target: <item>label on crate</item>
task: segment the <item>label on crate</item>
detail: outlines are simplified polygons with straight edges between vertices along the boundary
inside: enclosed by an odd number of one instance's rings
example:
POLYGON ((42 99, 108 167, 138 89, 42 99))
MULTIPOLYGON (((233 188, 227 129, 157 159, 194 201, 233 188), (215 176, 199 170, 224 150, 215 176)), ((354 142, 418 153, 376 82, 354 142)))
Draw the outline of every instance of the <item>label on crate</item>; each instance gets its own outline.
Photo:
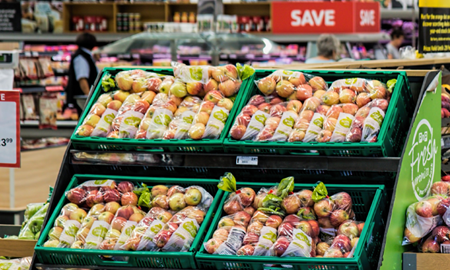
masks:
POLYGON ((450 244, 441 244, 440 247, 440 252, 443 253, 449 254, 450 252, 450 244))
POLYGON ((258 157, 256 156, 237 156, 236 159, 236 165, 250 165, 257 166, 258 164, 258 157))

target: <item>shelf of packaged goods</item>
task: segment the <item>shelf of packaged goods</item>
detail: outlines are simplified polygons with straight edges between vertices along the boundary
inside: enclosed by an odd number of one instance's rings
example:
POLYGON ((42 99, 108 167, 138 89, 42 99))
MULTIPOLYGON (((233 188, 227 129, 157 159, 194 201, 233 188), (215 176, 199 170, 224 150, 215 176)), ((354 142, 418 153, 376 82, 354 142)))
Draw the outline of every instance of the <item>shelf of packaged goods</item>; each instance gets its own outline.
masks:
POLYGON ((411 9, 404 10, 402 9, 381 9, 381 19, 404 19, 409 20, 407 19, 412 19, 414 14, 414 16, 417 20, 418 18, 419 13, 418 9, 413 10, 411 9))
MULTIPOLYGON (((40 42, 69 42, 74 43, 75 39, 80 33, 64 33, 60 34, 54 33, 41 34, 21 33, 2 33, 0 40, 5 41, 22 41, 27 42, 31 41, 40 42)), ((132 35, 131 33, 95 33, 98 42, 110 42, 118 40, 132 35)))
MULTIPOLYGON (((76 126, 78 121, 68 120, 67 121, 63 120, 58 120, 55 124, 59 127, 74 127, 76 126)), ((21 126, 24 127, 32 127, 39 126, 39 121, 37 120, 26 120, 21 122, 21 126)))
POLYGON ((19 86, 13 90, 17 90, 24 94, 29 93, 49 92, 55 92, 64 91, 64 87, 60 85, 55 85, 43 86, 35 85, 33 86, 19 86))

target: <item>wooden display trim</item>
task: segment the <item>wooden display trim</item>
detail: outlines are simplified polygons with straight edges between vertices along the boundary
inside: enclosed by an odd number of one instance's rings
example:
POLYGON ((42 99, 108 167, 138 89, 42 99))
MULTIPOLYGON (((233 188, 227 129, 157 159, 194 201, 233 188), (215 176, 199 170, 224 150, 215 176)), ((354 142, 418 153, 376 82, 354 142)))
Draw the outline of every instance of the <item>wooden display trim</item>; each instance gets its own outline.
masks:
POLYGON ((34 248, 37 242, 36 240, 28 240, 8 239, 0 239, 0 254, 3 256, 17 258, 33 256, 34 252, 34 248))

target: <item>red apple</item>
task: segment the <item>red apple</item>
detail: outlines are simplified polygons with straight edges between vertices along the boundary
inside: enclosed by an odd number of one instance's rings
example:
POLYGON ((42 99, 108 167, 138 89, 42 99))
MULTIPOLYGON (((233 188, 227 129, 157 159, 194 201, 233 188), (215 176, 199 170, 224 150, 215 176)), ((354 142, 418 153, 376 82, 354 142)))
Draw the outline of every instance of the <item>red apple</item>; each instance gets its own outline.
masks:
POLYGON ((299 216, 295 215, 288 215, 288 217, 287 215, 283 221, 283 223, 289 223, 295 227, 296 227, 301 220, 299 216))
POLYGON ((320 229, 318 221, 314 220, 308 220, 308 222, 311 226, 312 230, 313 234, 312 232, 312 237, 318 237, 320 233, 320 229))
POLYGON ((223 228, 220 228, 216 230, 213 235, 213 238, 221 241, 224 242, 227 240, 229 234, 228 230, 227 230, 223 228))
POLYGON ((170 238, 172 234, 173 233, 167 230, 162 230, 155 236, 154 241, 156 244, 157 248, 162 248, 166 245, 170 238))
POLYGON ((339 235, 335 237, 333 241, 332 246, 336 246, 340 248, 343 253, 351 251, 351 243, 350 238, 344 235, 339 235))
POLYGON ((318 220, 319 226, 323 228, 334 228, 331 223, 330 218, 328 217, 322 218, 324 217, 319 217, 318 220))
POLYGON ((340 192, 332 196, 333 203, 334 203, 337 208, 338 209, 342 209, 348 211, 352 208, 352 201, 351 197, 348 193, 344 192, 340 192))
POLYGON ((422 245, 422 252, 425 253, 438 253, 440 252, 440 248, 439 243, 432 238, 428 238, 422 245))
POLYGON ((123 227, 124 227, 127 221, 127 220, 122 217, 117 216, 117 217, 114 218, 111 224, 111 228, 117 230, 121 232, 123 227))
POLYGON ((449 238, 450 230, 447 226, 438 226, 432 231, 432 235, 436 237, 436 240, 440 243, 450 240, 449 238))
POLYGON ((450 206, 450 199, 448 198, 446 199, 444 199, 440 201, 437 207, 438 214, 442 217, 450 206))
POLYGON ((322 200, 314 204, 314 211, 318 217, 329 217, 331 214, 333 207, 333 206, 332 202, 328 199, 322 199, 322 200))
POLYGON ((281 206, 285 211, 288 214, 293 214, 298 212, 301 202, 297 195, 293 194, 283 199, 281 206))
POLYGON ((116 189, 112 189, 104 192, 103 197, 103 198, 106 203, 111 202, 119 202, 121 198, 121 196, 118 190, 116 189))
POLYGON ((421 201, 416 204, 415 209, 416 214, 423 217, 431 217, 433 216, 433 212, 432 205, 427 201, 421 201))
POLYGON ((353 221, 348 221, 341 224, 338 229, 337 232, 338 235, 344 235, 351 239, 359 236, 359 230, 355 222, 353 221))
POLYGON ((127 192, 123 194, 121 199, 121 203, 123 206, 128 205, 137 205, 138 199, 137 195, 135 193, 131 192, 127 192))
POLYGON ((251 116, 246 114, 241 114, 236 118, 236 122, 240 125, 244 125, 243 126, 247 127, 249 123, 251 120, 251 116))
POLYGON ((306 84, 302 84, 304 85, 299 85, 297 88, 296 97, 298 100, 303 101, 307 99, 312 97, 313 93, 313 91, 312 87, 306 84))
POLYGON ((431 194, 434 195, 447 195, 449 194, 449 190, 450 184, 449 182, 435 182, 431 187, 431 194))
POLYGON ((126 205, 128 206, 123 206, 118 209, 116 213, 117 218, 118 217, 121 217, 125 219, 126 220, 128 220, 131 215, 134 214, 134 211, 132 206, 130 205, 126 205))
POLYGON ((86 198, 86 191, 80 188, 74 188, 70 190, 69 191, 66 196, 69 201, 75 204, 81 204, 86 198))
POLYGON ((289 246, 290 242, 288 238, 284 236, 282 236, 278 238, 271 248, 272 249, 275 256, 281 257, 289 246))
POLYGON ((247 188, 241 188, 240 191, 239 196, 243 205, 246 206, 247 206, 251 205, 254 199, 256 194, 254 190, 251 188, 245 187, 247 188))
POLYGON ((236 199, 231 199, 233 200, 230 200, 226 203, 225 204, 223 210, 224 208, 225 213, 226 213, 229 215, 234 214, 238 212, 243 210, 243 206, 242 206, 241 202, 236 199))
POLYGON ((316 245, 316 254, 319 256, 323 256, 325 253, 330 247, 330 245, 329 245, 325 242, 321 242, 316 245))
POLYGON ((418 242, 421 238, 422 237, 418 237, 413 234, 408 228, 405 228, 404 233, 405 236, 410 243, 414 243, 418 242))
POLYGON ((259 235, 264 225, 258 221, 254 221, 247 227, 247 231, 250 232, 252 232, 259 235))
POLYGON ((280 216, 276 215, 271 215, 267 220, 265 225, 276 229, 279 227, 282 222, 282 218, 280 216))
POLYGON ((281 236, 289 236, 291 237, 293 233, 294 227, 291 223, 289 223, 283 222, 278 228, 278 235, 281 236))
POLYGON ((251 216, 247 213, 244 211, 240 211, 236 213, 233 219, 234 223, 242 226, 247 227, 251 219, 251 216))
POLYGON ((254 252, 255 249, 254 246, 250 245, 246 245, 242 246, 237 252, 236 255, 241 256, 252 256, 254 252))
POLYGON ((437 208, 439 204, 440 200, 441 202, 442 197, 439 196, 439 198, 437 197, 433 197, 428 199, 427 201, 431 204, 432 208, 432 215, 435 216, 439 214, 437 208))
POLYGON ((360 235, 361 235, 365 224, 364 222, 361 222, 357 224, 357 227, 360 235))
POLYGON ((245 208, 244 207, 244 211, 250 215, 253 216, 254 212, 256 211, 255 208, 251 207, 253 206, 249 206, 245 208))
POLYGON ((301 229, 304 232, 311 237, 315 236, 311 225, 308 221, 300 221, 298 225, 296 227, 297 229, 301 229))
POLYGON ((334 211, 333 211, 330 216, 330 219, 331 223, 335 228, 340 226, 343 222, 349 219, 349 217, 348 213, 344 210, 339 209, 334 211))
POLYGON ((246 105, 246 107, 245 105, 241 111, 242 114, 246 114, 251 116, 258 111, 258 108, 256 106, 252 105, 246 105))
POLYGON ((248 105, 251 105, 258 106, 263 103, 265 102, 265 98, 261 95, 255 95, 251 97, 248 103, 248 105))
POLYGON ((118 184, 117 188, 121 193, 132 192, 134 188, 134 186, 131 182, 127 181, 123 181, 118 184))
POLYGON ((312 199, 312 193, 314 193, 310 190, 304 189, 297 193, 298 196, 301 202, 301 206, 306 207, 311 207, 314 205, 314 201, 312 199))
POLYGON ((243 243, 245 245, 256 245, 259 241, 259 235, 253 232, 246 232, 248 233, 244 236, 243 243))

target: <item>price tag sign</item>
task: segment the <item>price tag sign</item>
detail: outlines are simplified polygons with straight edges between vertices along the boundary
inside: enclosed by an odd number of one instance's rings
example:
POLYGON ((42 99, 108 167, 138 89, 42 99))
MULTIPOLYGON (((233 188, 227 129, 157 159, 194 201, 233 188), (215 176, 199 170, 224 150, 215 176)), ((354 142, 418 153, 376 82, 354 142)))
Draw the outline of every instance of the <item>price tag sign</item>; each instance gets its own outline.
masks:
POLYGON ((236 159, 236 165, 246 165, 257 166, 258 164, 258 157, 256 156, 237 156, 236 159))
POLYGON ((0 90, 0 161, 0 167, 20 167, 20 135, 19 114, 20 116, 19 107, 19 100, 20 96, 19 91, 9 90, 0 90))

